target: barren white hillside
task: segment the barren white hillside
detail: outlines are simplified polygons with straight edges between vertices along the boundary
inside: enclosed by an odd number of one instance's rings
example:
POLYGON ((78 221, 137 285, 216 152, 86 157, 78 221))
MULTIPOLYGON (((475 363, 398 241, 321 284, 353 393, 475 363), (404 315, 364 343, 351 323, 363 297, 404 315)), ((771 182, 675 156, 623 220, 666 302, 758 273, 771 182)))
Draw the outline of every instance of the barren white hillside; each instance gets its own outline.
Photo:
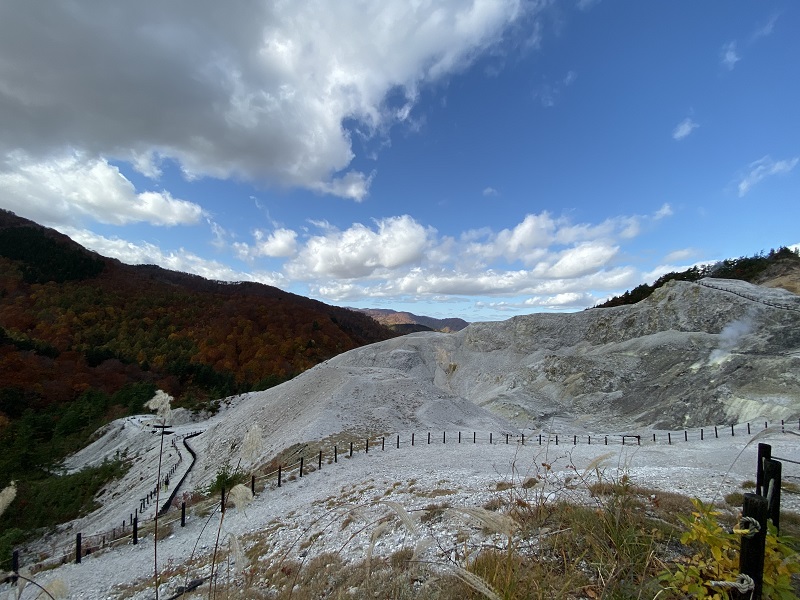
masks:
MULTIPOLYGON (((360 454, 285 487, 259 496, 246 516, 231 516, 230 532, 255 535, 268 526, 281 544, 290 544, 327 502, 374 503, 385 495, 414 509, 427 498, 411 490, 453 489, 451 503, 481 506, 498 480, 522 476, 545 460, 580 469, 609 450, 612 470, 622 466, 643 485, 682 490, 708 499, 754 476, 755 451, 741 425, 736 437, 711 437, 713 425, 784 420, 796 432, 800 408, 800 297, 784 290, 763 288, 736 281, 712 280, 699 283, 671 282, 637 305, 562 315, 537 314, 495 323, 476 323, 454 334, 430 333, 412 334, 342 354, 286 383, 266 391, 225 399, 218 414, 197 422, 184 412, 177 414, 165 457, 165 470, 176 464, 172 487, 191 463, 178 438, 196 431, 203 432, 190 441, 199 458, 181 490, 193 490, 207 485, 224 462, 252 471, 278 456, 288 463, 303 455, 311 465, 320 448, 328 459, 335 443, 341 451, 354 439, 360 454), (256 422, 264 435, 264 448, 254 461, 241 461, 243 435, 256 422), (388 449, 363 455, 362 439, 386 435, 388 449), (621 446, 622 433, 641 434, 642 447, 621 446), (530 443, 505 445, 505 433, 514 441, 523 432, 530 443), (665 446, 666 431, 673 431, 679 443, 665 446), (530 444, 540 432, 551 445, 530 444), (693 430, 691 442, 681 440, 684 427, 693 430), (702 442, 698 440, 698 428, 711 426, 702 442), (478 432, 482 443, 470 444, 472 432, 478 432), (435 438, 429 447, 425 436, 430 430, 435 438), (412 432, 420 448, 409 447, 412 432), (554 446, 553 435, 561 435, 561 446, 554 446), (465 443, 457 444, 457 432, 463 432, 465 443), (609 433, 610 446, 598 444, 609 433), (395 448, 398 433, 403 443, 395 448)), ((145 418, 132 418, 112 423, 98 440, 66 463, 71 469, 121 454, 132 460, 130 473, 101 495, 103 508, 65 528, 44 542, 53 548, 73 539, 76 531, 89 535, 118 526, 155 484, 160 442, 145 418)), ((147 575, 153 549, 145 544, 91 558, 91 571, 83 565, 64 566, 52 574, 70 580, 74 598, 118 597, 119 585, 147 575)), ((164 542, 163 561, 186 561, 196 540, 202 537, 201 554, 213 545, 194 523, 164 542)), ((383 549, 387 552, 414 543, 396 528, 383 549)), ((782 454, 797 457, 797 437, 787 434, 778 438, 782 454)), ((327 548, 345 543, 331 526, 314 548, 327 548)), ((363 557, 364 541, 353 544, 353 554, 363 557)), ((141 516, 153 516, 155 502, 141 516)))

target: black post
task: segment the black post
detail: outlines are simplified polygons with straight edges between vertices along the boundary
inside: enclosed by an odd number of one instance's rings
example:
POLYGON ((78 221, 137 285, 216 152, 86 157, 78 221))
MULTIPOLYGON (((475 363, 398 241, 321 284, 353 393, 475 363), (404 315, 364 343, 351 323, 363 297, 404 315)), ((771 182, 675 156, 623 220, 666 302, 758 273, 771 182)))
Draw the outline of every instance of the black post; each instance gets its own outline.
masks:
POLYGON ((608 445, 608 436, 605 436, 604 439, 604 445, 608 445))
POLYGON ((732 437, 735 436, 734 429, 734 424, 731 424, 731 433, 732 437))
POLYGON ((304 464, 304 458, 305 457, 301 456, 300 461, 299 475, 302 479, 303 476, 304 464))
POLYGON ((397 449, 401 448, 400 447, 400 436, 398 433, 397 438, 397 449))
POLYGON ((591 435, 588 435, 588 445, 591 445, 591 435))
POLYGON ((352 457, 353 453, 353 443, 351 440, 349 448, 349 456, 352 457))
POLYGON ((508 446, 509 442, 509 434, 506 434, 506 443, 508 446))
POLYGON ((385 451, 385 436, 383 436, 382 439, 382 451, 385 451))
POLYGON ((138 517, 135 517, 133 521, 133 535, 132 533, 133 544, 136 545, 138 544, 138 517))
POLYGON ((460 445, 461 441, 461 433, 459 430, 458 435, 458 442, 460 445))
POLYGON ((653 433, 653 441, 655 444, 656 440, 656 435, 657 434, 653 433))
POLYGON ((411 441, 411 445, 414 446, 415 436, 415 435, 412 431, 411 441))
POLYGON ((12 585, 16 583, 17 579, 16 575, 19 571, 19 550, 13 550, 12 555, 12 571, 15 575, 11 577, 10 582, 12 585))
POLYGON ((76 564, 80 564, 82 556, 81 539, 82 538, 81 533, 76 533, 76 564))
POLYGON ((751 517, 758 521, 760 528, 759 532, 750 537, 742 536, 740 558, 740 572, 747 575, 753 579, 755 586, 751 596, 755 600, 760 600, 762 591, 764 560, 767 529, 767 522, 768 504, 766 499, 756 494, 750 493, 744 493, 743 517, 751 517))
POLYGON ((427 443, 430 444, 431 437, 431 433, 429 431, 427 434, 427 443))
POLYGON ((784 422, 783 418, 782 420, 781 418, 781 427, 782 433, 785 433, 784 422))
POLYGON ((489 440, 490 445, 494 444, 493 443, 493 433, 491 432, 490 431, 489 440))
POLYGON ((768 516, 776 527, 779 531, 780 519, 780 503, 781 487, 782 463, 777 460, 769 459, 765 461, 764 474, 767 502, 768 500, 768 516))
POLYGON ((556 434, 555 437, 555 445, 558 446, 558 434, 556 434))
POLYGON ((446 431, 444 431, 443 434, 443 444, 446 444, 446 431))
POLYGON ((573 438, 573 445, 577 445, 577 435, 574 435, 573 438))
POLYGON ((225 510, 225 495, 226 489, 225 491, 224 485, 221 490, 221 512, 224 516, 225 510))
POLYGON ((278 472, 277 487, 279 487, 280 488, 282 484, 281 479, 282 481, 282 468, 280 464, 278 467, 278 472))
POLYGON ((183 501, 181 507, 181 527, 185 527, 186 518, 186 503, 187 502, 183 501))
POLYGON ((755 493, 766 498, 767 492, 765 481, 765 462, 771 459, 771 445, 764 443, 759 443, 758 446, 757 463, 756 484, 755 493))
POLYGON ((718 429, 716 425, 714 428, 715 434, 715 438, 718 438, 718 429))
POLYGON ((338 449, 336 445, 334 447, 334 463, 338 463, 338 449))
POLYGON ((255 479, 256 481, 255 475, 252 475, 251 473, 251 492, 255 497, 255 479))
POLYGON ((473 432, 473 443, 476 443, 476 432, 473 432))
POLYGON ((365 453, 368 453, 369 449, 369 438, 367 438, 365 442, 365 453))
POLYGON ((322 464, 322 450, 319 450, 318 459, 318 470, 321 470, 322 464))
POLYGON ((747 423, 747 432, 749 436, 751 434, 751 430, 750 423, 747 423))
POLYGON ((704 439, 704 432, 703 428, 701 428, 700 433, 700 438, 702 442, 704 439))
POLYGON ((685 430, 684 433, 685 441, 689 442, 688 441, 688 431, 685 430))
POLYGON ((671 432, 668 432, 668 444, 671 445, 671 432))
POLYGON ((637 446, 640 446, 641 444, 641 436, 639 435, 636 436, 637 440, 637 446))

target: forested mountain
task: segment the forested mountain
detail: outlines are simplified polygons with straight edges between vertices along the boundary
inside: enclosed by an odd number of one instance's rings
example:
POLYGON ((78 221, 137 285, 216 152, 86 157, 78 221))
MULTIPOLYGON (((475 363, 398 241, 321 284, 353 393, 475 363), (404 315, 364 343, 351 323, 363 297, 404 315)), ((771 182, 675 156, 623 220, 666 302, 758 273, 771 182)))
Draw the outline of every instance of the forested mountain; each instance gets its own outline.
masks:
POLYGON ((795 293, 800 292, 800 258, 798 252, 786 247, 780 247, 777 251, 772 249, 767 253, 761 253, 757 255, 724 260, 717 263, 700 267, 693 267, 681 272, 671 272, 662 276, 652 284, 642 284, 600 304, 594 308, 606 308, 637 303, 651 295, 657 289, 672 280, 694 282, 706 277, 711 278, 736 279, 768 287, 780 287, 795 293))
POLYGON ((401 312, 388 309, 359 309, 354 310, 367 314, 380 323, 402 333, 409 333, 415 331, 436 330, 434 331, 452 332, 459 331, 467 326, 468 322, 459 318, 452 318, 440 319, 426 316, 422 316, 407 312, 401 312))
POLYGON ((257 283, 221 283, 152 266, 131 266, 92 253, 66 237, 6 211, 0 211, 0 441, 15 432, 6 429, 10 422, 24 421, 29 442, 49 441, 56 431, 64 434, 140 408, 157 387, 176 397, 178 404, 194 408, 209 407, 207 401, 240 392, 270 387, 342 352, 397 335, 364 314, 322 303, 257 283))

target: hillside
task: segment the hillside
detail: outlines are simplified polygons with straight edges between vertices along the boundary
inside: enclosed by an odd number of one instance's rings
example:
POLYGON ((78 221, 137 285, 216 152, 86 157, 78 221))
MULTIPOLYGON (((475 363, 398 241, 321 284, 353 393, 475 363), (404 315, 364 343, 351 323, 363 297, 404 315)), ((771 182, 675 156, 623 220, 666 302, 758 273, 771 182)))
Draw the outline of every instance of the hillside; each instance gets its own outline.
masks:
MULTIPOLYGON (((447 564, 469 565, 467 549, 504 547, 479 526, 464 529, 447 507, 477 511, 486 506, 501 507, 512 517, 523 508, 565 498, 602 512, 604 500, 585 491, 593 481, 624 481, 647 488, 648 513, 657 508, 662 493, 679 491, 712 501, 740 488, 755 472, 755 439, 775 439, 777 452, 789 457, 797 443, 782 433, 782 419, 794 430, 800 416, 800 297, 787 291, 732 280, 708 279, 697 282, 670 281, 638 304, 571 314, 535 314, 497 323, 476 323, 455 334, 420 332, 345 352, 276 387, 224 399, 217 414, 199 422, 180 410, 171 429, 176 437, 201 432, 190 440, 198 459, 179 492, 203 490, 219 474, 221 464, 238 465, 247 473, 259 473, 261 490, 252 506, 225 517, 225 532, 239 536, 261 579, 232 574, 237 583, 268 595, 284 580, 270 571, 271 565, 290 565, 290 578, 308 562, 310 574, 334 553, 338 571, 354 563, 380 570, 395 560, 395 553, 420 550, 423 561, 442 568, 415 579, 417 596, 441 578, 447 564), (263 444, 255 455, 245 456, 245 436, 257 423, 263 444), (282 488, 275 487, 275 465, 294 465, 282 488), (754 438, 746 434, 766 420, 779 425, 754 438), (305 456, 308 477, 298 478, 297 460, 305 456), (417 528, 409 532, 397 505, 407 512, 417 528), (622 434, 639 436, 640 444, 622 445, 622 434), (327 457, 319 473, 314 473, 319 450, 327 457), (350 441, 357 447, 353 459, 346 452, 350 441), (338 445, 338 464, 332 463, 333 445, 338 445), (365 454, 364 439, 371 438, 372 450, 365 454)), ((100 495, 102 508, 60 530, 39 547, 71 549, 76 532, 92 535, 116 526, 152 488, 160 453, 147 417, 130 417, 106 427, 96 442, 66 461, 71 471, 119 454, 133 456, 130 471, 100 495)), ((89 598, 104 598, 130 587, 132 598, 152 597, 147 571, 152 562, 152 543, 101 552, 86 565, 66 565, 42 576, 63 578, 89 598)), ((164 593, 172 593, 190 577, 208 577, 214 538, 200 514, 191 516, 186 530, 174 528, 158 551, 165 575, 164 593)), ((139 517, 151 518, 156 506, 148 504, 139 517)), ((788 496, 785 507, 799 509, 796 497, 788 496)), ((176 463, 175 449, 168 449, 167 465, 176 463)), ((354 581, 350 595, 365 591, 354 581)), ((186 472, 188 460, 181 462, 178 474, 186 472)))
POLYGON ((439 319, 431 317, 417 315, 412 313, 387 309, 363 309, 355 308, 354 310, 361 312, 368 315, 380 323, 403 333, 410 333, 414 331, 412 326, 417 325, 422 327, 416 330, 419 331, 426 329, 435 331, 450 332, 460 331, 469 324, 461 318, 453 318, 439 319))
MULTIPOLYGON (((255 283, 222 283, 149 265, 129 266, 88 251, 65 236, 2 210, 0 216, 0 449, 25 441, 36 449, 26 466, 40 466, 71 445, 47 446, 57 437, 90 432, 109 419, 139 410, 157 387, 167 391, 183 406, 214 410, 216 398, 276 385, 341 352, 396 335, 367 316, 255 283)), ((0 462, 0 481, 24 468, 7 464, 7 452, 0 462)))

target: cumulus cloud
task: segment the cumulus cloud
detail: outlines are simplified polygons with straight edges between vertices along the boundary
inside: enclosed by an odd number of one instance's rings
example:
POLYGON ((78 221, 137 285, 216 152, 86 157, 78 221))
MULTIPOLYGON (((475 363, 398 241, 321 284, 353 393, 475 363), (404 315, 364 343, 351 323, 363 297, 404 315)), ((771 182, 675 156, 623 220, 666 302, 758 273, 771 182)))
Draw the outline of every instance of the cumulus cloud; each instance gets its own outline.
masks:
POLYGON ((268 234, 261 230, 254 231, 255 244, 251 245, 244 243, 234 243, 233 246, 241 259, 248 260, 263 256, 268 257, 289 257, 295 255, 297 248, 297 232, 284 228, 278 228, 268 234))
POLYGON ((699 127, 699 124, 694 121, 689 117, 687 117, 677 125, 673 131, 672 138, 679 141, 684 139, 690 135, 694 130, 699 127))
POLYGON ((84 217, 108 224, 121 225, 138 222, 167 226, 197 224, 203 215, 203 209, 195 203, 174 198, 166 191, 157 192, 147 191, 138 193, 132 183, 122 175, 118 168, 102 158, 93 158, 77 153, 71 153, 41 162, 21 152, 13 152, 0 168, 0 186, 4 206, 20 215, 45 224, 78 224, 84 217))
POLYGON ((491 187, 487 187, 483 189, 482 195, 485 197, 495 197, 499 196, 499 193, 495 188, 491 187))
POLYGON ((230 5, 208 0, 107 4, 45 4, 20 0, 0 3, 0 119, 4 124, 0 156, 20 149, 38 163, 68 147, 91 156, 130 161, 141 173, 157 179, 162 159, 174 159, 188 177, 238 178, 287 186, 296 186, 357 200, 366 198, 372 175, 350 168, 354 153, 344 120, 353 120, 367 136, 382 132, 396 123, 410 120, 420 86, 464 68, 480 53, 498 43, 510 26, 532 15, 538 5, 515 0, 449 0, 410 4, 401 0, 319 3, 311 1, 250 3, 230 5), (399 91, 405 99, 401 108, 387 104, 387 93, 399 91))
POLYGON ((376 220, 376 230, 361 224, 355 224, 346 230, 341 231, 326 224, 323 233, 309 238, 294 260, 287 265, 287 270, 294 278, 305 279, 323 276, 349 279, 370 276, 380 269, 394 269, 418 262, 422 257, 433 231, 422 226, 409 215, 376 220))
POLYGON ((739 197, 743 197, 757 184, 769 176, 789 173, 800 161, 800 157, 794 157, 790 159, 775 161, 767 155, 750 164, 746 173, 741 178, 738 184, 738 189, 739 197))

